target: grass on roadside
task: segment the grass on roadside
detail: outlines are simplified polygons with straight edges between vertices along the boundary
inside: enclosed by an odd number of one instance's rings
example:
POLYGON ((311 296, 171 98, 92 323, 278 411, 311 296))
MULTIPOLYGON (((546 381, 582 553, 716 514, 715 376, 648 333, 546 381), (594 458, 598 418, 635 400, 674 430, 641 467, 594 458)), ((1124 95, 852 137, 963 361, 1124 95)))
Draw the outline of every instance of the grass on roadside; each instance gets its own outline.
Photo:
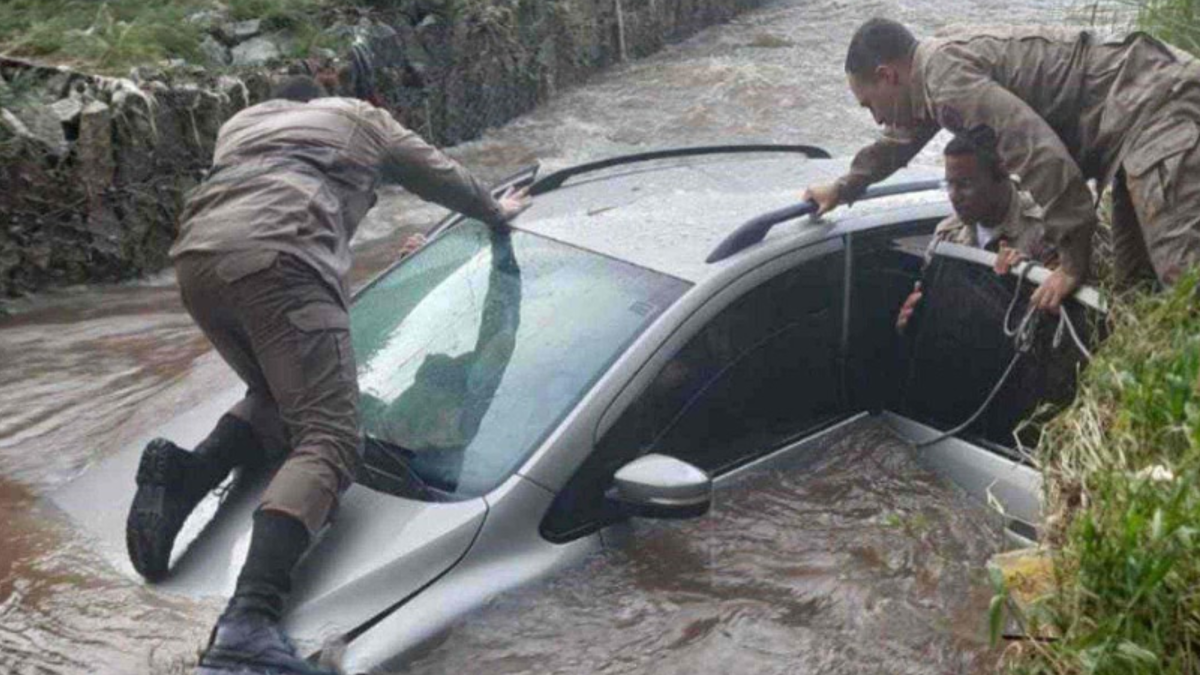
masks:
POLYGON ((1139 28, 1153 34, 1163 40, 1192 53, 1200 53, 1200 3, 1195 0, 1124 0, 1135 3, 1137 10, 1136 22, 1139 28))
MULTIPOLYGON (((101 72, 119 72, 134 65, 153 64, 167 58, 182 58, 196 63, 200 57, 200 43, 204 36, 203 27, 187 20, 189 16, 216 6, 211 0, 109 0, 103 3, 92 0, 3 0, 0 4, 0 52, 94 69, 101 72)), ((315 14, 337 4, 351 4, 340 0, 226 0, 231 20, 262 19, 266 30, 287 30, 295 35, 297 47, 306 49, 318 38, 319 28, 314 20, 315 14)))
POLYGON ((1011 670, 1024 674, 1165 675, 1200 674, 1200 389, 1200 275, 1198 271, 1160 295, 1130 294, 1111 303, 1109 320, 1114 330, 1081 379, 1077 400, 1069 410, 1048 424, 1039 450, 1053 519, 1065 525, 1054 534, 1056 588, 1029 611, 1031 634, 1045 635, 1044 626, 1060 638, 1052 642, 1023 642, 1011 670))

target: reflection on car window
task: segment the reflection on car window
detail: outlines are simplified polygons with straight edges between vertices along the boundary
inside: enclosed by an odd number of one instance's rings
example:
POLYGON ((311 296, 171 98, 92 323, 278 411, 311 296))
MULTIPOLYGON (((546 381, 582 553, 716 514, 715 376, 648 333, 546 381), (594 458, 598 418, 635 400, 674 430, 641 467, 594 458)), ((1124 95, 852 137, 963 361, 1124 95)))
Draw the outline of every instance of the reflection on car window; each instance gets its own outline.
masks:
POLYGON ((688 287, 684 282, 519 231, 498 233, 478 222, 466 222, 437 239, 363 294, 352 310, 354 346, 358 359, 364 433, 404 452, 408 464, 423 481, 441 491, 464 497, 481 494, 506 478, 563 417, 630 342, 688 287))
POLYGON ((815 258, 749 292, 717 315, 668 361, 645 390, 602 437, 594 453, 558 497, 542 528, 551 539, 567 539, 612 521, 617 515, 603 498, 616 470, 637 456, 650 452, 673 455, 716 474, 791 442, 843 412, 842 384, 838 359, 841 329, 843 257, 840 252, 815 258))

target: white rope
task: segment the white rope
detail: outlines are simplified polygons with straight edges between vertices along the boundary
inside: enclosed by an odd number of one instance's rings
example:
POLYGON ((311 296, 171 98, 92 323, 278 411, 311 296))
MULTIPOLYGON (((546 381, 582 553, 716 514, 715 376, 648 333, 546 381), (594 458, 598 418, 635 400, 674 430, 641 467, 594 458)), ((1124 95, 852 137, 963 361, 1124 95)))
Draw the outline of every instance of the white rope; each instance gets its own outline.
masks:
MULTIPOLYGON (((925 441, 913 443, 914 449, 924 448, 956 435, 972 425, 987 409, 1009 378, 1020 360, 1031 349, 1039 318, 1035 308, 1031 306, 1015 330, 1010 332, 1009 325, 1009 316, 1015 303, 1014 301, 1006 314, 1004 329, 1005 334, 1014 339, 1015 352, 1008 365, 983 402, 967 420, 953 428, 925 441)), ((1020 280, 1013 297, 1015 298, 1020 296, 1020 280)))
POLYGON ((956 435, 966 429, 978 419, 989 406, 994 398, 998 394, 1024 353, 1018 350, 1010 361, 1006 369, 981 406, 965 421, 959 425, 932 438, 921 442, 915 442, 911 445, 916 449, 920 449, 934 444, 956 435))
MULTIPOLYGON (((1002 329, 1006 337, 1013 338, 1015 352, 1007 367, 982 404, 967 420, 957 426, 926 441, 913 443, 913 447, 917 449, 929 446, 956 435, 972 425, 986 410, 1007 381, 1020 360, 1032 347, 1034 334, 1041 315, 1036 306, 1031 303, 1023 316, 1016 326, 1012 326, 1011 319, 1022 289, 1023 283, 1033 265, 1027 262, 1018 274, 1018 281, 1011 300, 1004 317, 1002 329)), ((1076 347, 1089 362, 1093 357, 1078 334, 1066 308, 1061 308, 1059 314, 1059 322, 1054 335, 1053 346, 1056 350, 1061 345, 1064 331, 1069 333, 1076 347)))
POLYGON ((1055 333, 1053 346, 1057 349, 1061 344, 1064 327, 1071 337, 1076 347, 1086 360, 1090 362, 1093 358, 1092 354, 1088 349, 1078 334, 1076 329, 1066 309, 1062 308, 1060 311, 1060 320, 1055 333))
POLYGON ((1015 338, 1025 330, 1027 324, 1031 319, 1034 309, 1031 304, 1021 321, 1015 328, 1011 327, 1011 316, 1019 298, 1020 298, 1022 286, 1025 279, 1032 267, 1030 264, 1025 264, 1018 276, 1017 284, 1004 317, 1003 327, 1003 331, 1006 337, 1015 338))
MULTIPOLYGON (((1011 316, 1020 294, 1023 283, 1029 272, 1034 266, 1030 263, 1025 263, 1018 275, 1017 285, 1005 315, 1003 330, 1007 337, 1014 338, 1022 332, 1036 309, 1031 305, 1019 324, 1015 328, 1011 326, 1011 316)), ((1051 345, 1057 350, 1061 345, 1065 331, 1069 333, 1077 349, 1088 361, 1092 361, 1093 356, 1080 337, 1065 308, 1061 308, 1059 314, 1060 319, 1051 345)))

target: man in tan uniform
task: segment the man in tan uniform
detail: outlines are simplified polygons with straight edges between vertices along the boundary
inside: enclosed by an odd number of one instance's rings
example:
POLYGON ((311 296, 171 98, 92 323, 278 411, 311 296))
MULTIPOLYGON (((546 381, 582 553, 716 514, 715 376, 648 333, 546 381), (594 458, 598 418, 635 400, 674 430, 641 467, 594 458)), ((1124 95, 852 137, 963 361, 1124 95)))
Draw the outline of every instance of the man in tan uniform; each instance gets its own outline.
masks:
MULTIPOLYGON (((1056 262, 1055 252, 1044 241, 1044 211, 1015 180, 1004 172, 994 148, 994 136, 986 132, 973 139, 970 134, 957 136, 944 149, 946 185, 955 212, 937 225, 926 254, 927 261, 931 259, 938 242, 947 242, 980 248, 997 253, 996 272, 1003 274, 1019 258, 1028 258, 1050 265, 1056 262)), ((917 283, 901 308, 896 323, 897 332, 903 332, 922 297, 921 284, 917 283)))
POLYGON ((347 273, 351 264, 350 243, 359 222, 375 202, 375 188, 382 180, 399 184, 419 196, 500 227, 529 204, 524 193, 509 194, 498 201, 471 174, 396 122, 387 112, 355 98, 326 98, 318 83, 308 78, 291 78, 278 91, 275 99, 241 111, 221 127, 210 175, 190 197, 181 217, 180 233, 172 250, 184 305, 219 352, 247 385, 249 393, 222 418, 210 436, 191 453, 162 438, 151 442, 144 451, 137 477, 138 488, 127 522, 127 544, 134 566, 149 580, 165 575, 174 539, 195 504, 235 467, 286 455, 256 510, 250 548, 233 596, 217 624, 197 672, 203 675, 238 673, 326 673, 299 658, 278 627, 293 567, 353 481, 361 455, 356 368, 349 332, 347 273))
POLYGON ((1152 271, 1162 283, 1173 283, 1184 269, 1200 261, 1200 183, 1189 179, 1200 173, 1200 65, 1191 57, 1147 35, 1136 32, 1119 41, 1104 41, 1090 32, 1060 28, 998 28, 949 30, 939 37, 918 42, 901 24, 874 18, 858 29, 848 51, 846 65, 851 91, 885 129, 884 137, 857 153, 849 173, 832 184, 810 186, 807 196, 817 202, 822 213, 841 203, 851 203, 868 186, 902 167, 942 128, 955 132, 984 127, 994 130, 1005 171, 1016 174, 1044 211, 1046 239, 1057 248, 1062 264, 1033 296, 1039 307, 1052 310, 1078 286, 1090 265, 1091 237, 1097 218, 1088 179, 1114 185, 1114 264, 1121 283, 1152 271))

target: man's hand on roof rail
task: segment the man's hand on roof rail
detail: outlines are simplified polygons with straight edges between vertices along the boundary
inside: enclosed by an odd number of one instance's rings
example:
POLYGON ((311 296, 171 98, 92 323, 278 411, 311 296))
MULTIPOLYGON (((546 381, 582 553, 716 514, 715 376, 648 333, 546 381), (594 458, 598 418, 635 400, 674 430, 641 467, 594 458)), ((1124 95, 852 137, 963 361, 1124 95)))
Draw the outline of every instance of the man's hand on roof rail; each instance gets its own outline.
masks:
POLYGON ((1031 296, 1031 303, 1040 309, 1054 314, 1058 313, 1062 302, 1072 294, 1079 285, 1079 279, 1065 272, 1060 268, 1053 271, 1047 279, 1031 296))
POLYGON ((518 189, 510 187, 498 200, 502 215, 506 221, 510 221, 530 206, 533 199, 529 196, 529 187, 518 189))
POLYGON ((813 218, 818 218, 834 208, 839 204, 839 188, 836 182, 809 186, 802 195, 802 200, 811 201, 817 204, 818 210, 813 214, 813 218))

